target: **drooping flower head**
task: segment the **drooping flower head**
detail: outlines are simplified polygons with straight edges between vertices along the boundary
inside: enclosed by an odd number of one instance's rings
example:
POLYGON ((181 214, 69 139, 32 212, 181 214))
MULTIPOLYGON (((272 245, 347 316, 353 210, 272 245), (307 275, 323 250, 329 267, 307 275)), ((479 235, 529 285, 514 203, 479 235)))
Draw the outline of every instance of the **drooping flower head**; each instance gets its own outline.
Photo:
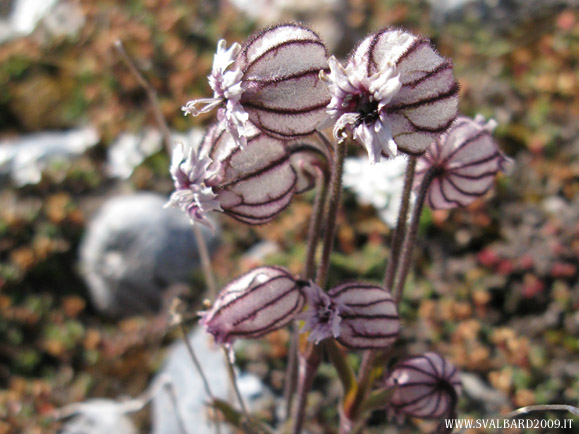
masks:
POLYGON ((248 224, 263 224, 271 220, 288 206, 294 195, 312 188, 314 184, 311 172, 315 167, 325 173, 327 156, 324 148, 312 143, 297 141, 284 142, 262 133, 248 121, 247 128, 247 144, 243 150, 237 145, 227 129, 223 121, 209 128, 198 150, 192 149, 185 150, 182 146, 175 148, 171 170, 176 189, 167 205, 177 207, 188 213, 193 223, 210 224, 206 214, 211 211, 221 211, 234 218, 248 224))
POLYGON ((218 118, 224 122, 229 133, 238 145, 245 146, 249 133, 247 125, 248 119, 263 132, 274 137, 284 139, 302 137, 313 133, 317 125, 324 117, 325 107, 331 99, 325 85, 319 81, 319 71, 327 68, 327 54, 326 47, 315 32, 299 24, 283 24, 262 31, 252 36, 243 47, 236 43, 226 50, 224 40, 219 41, 209 82, 214 92, 213 98, 206 98, 189 101, 183 108, 185 114, 199 115, 218 107, 218 118))
POLYGON ((172 194, 169 201, 166 206, 176 207, 186 212, 192 222, 197 222, 212 228, 211 222, 207 217, 207 213, 214 211, 222 211, 216 196, 211 187, 206 185, 206 180, 216 175, 215 169, 210 169, 211 159, 204 155, 199 155, 195 148, 179 143, 174 147, 170 171, 174 182, 175 190, 172 194))
POLYGON ((397 155, 398 151, 414 155, 422 154, 436 137, 446 130, 456 117, 458 102, 458 85, 454 78, 451 60, 440 56, 426 37, 416 36, 402 29, 385 29, 364 39, 351 54, 345 68, 333 56, 329 60, 330 73, 320 75, 328 84, 332 98, 327 111, 331 121, 335 121, 334 134, 337 138, 341 131, 350 132, 355 140, 365 147, 372 162, 378 162, 382 156, 387 158, 397 155))
POLYGON ((337 339, 342 345, 352 349, 377 349, 389 347, 398 337, 400 326, 400 321, 395 302, 388 291, 380 286, 359 282, 352 282, 339 285, 329 290, 328 295, 336 302, 347 308, 341 316, 341 331, 337 339))
POLYGON ((389 404, 389 411, 400 420, 406 416, 429 419, 452 418, 455 412, 457 402, 462 390, 458 369, 437 353, 430 352, 419 356, 412 357, 398 364, 390 374, 386 381, 386 386, 395 388, 389 404))
POLYGON ((333 288, 325 294, 318 285, 312 282, 304 288, 308 302, 308 310, 299 317, 305 321, 303 331, 309 331, 308 340, 318 343, 323 340, 332 337, 336 339, 343 345, 352 349, 372 349, 385 348, 392 344, 398 335, 400 324, 396 307, 389 293, 379 286, 356 282, 343 284, 333 288))
POLYGON ((513 161, 503 154, 492 137, 492 132, 496 125, 494 120, 485 121, 482 116, 477 116, 474 120, 460 115, 449 130, 435 141, 427 153, 420 158, 417 163, 414 187, 418 189, 425 176, 432 177, 431 182, 427 195, 427 202, 432 209, 445 209, 461 206, 466 206, 489 191, 493 184, 495 176, 499 171, 508 171, 513 161))
POLYGON ((221 290, 210 311, 203 312, 200 323, 208 333, 212 334, 217 344, 230 344, 237 338, 257 338, 282 327, 290 322, 303 307, 305 298, 300 286, 288 271, 280 267, 267 266, 257 268, 232 281, 221 290))

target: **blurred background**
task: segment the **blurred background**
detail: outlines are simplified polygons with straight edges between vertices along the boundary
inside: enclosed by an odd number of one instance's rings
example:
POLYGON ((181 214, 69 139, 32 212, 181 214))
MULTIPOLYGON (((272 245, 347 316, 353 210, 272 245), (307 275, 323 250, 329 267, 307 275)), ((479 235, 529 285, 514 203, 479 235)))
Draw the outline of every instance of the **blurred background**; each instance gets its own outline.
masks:
MULTIPOLYGON (((255 29, 284 20, 301 20, 317 30, 335 55, 342 58, 368 33, 389 26, 401 26, 430 37, 440 52, 453 59, 461 91, 461 111, 469 117, 479 113, 499 121, 495 136, 504 152, 516 161, 513 174, 499 177, 494 192, 465 209, 424 213, 415 264, 402 307, 404 330, 396 349, 398 355, 434 350, 444 354, 463 371, 464 395, 459 408, 460 417, 487 417, 525 405, 552 403, 579 405, 579 1, 575 0, 220 0, 0 0, 0 432, 55 433, 63 423, 52 418, 54 410, 76 401, 139 395, 165 365, 169 345, 179 337, 168 325, 167 302, 169 295, 182 294, 196 312, 204 289, 194 242, 186 219, 160 209, 173 187, 168 172, 169 161, 145 93, 113 47, 119 39, 155 90, 175 139, 195 142, 212 116, 184 117, 180 107, 191 98, 210 95, 207 80, 218 39, 241 42, 255 29)), ((206 232, 219 284, 261 263, 283 264, 297 273, 301 270, 312 194, 298 197, 284 214, 266 226, 249 228, 222 218, 215 233, 206 232)), ((337 251, 332 260, 332 283, 352 278, 381 281, 391 231, 380 210, 359 200, 354 191, 347 190, 339 220, 337 251)), ((266 421, 277 424, 289 333, 283 330, 238 349, 238 365, 258 383, 259 406, 254 407, 266 421)), ((324 433, 336 422, 340 391, 332 367, 321 369, 311 401, 311 432, 324 433)), ((130 419, 138 432, 163 431, 145 408, 130 419)), ((432 424, 410 421, 388 432, 431 432, 432 424)), ((385 414, 375 413, 370 432, 384 432, 385 414)))

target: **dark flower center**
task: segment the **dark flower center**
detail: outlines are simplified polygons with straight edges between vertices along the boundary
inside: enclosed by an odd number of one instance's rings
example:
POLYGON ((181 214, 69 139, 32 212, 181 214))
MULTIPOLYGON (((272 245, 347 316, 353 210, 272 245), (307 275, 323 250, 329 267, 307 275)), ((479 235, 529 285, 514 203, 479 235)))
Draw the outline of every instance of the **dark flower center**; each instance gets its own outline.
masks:
POLYGON ((377 120, 379 116, 378 107, 378 101, 373 98, 372 95, 367 92, 364 92, 353 96, 348 105, 348 109, 352 112, 358 113, 359 117, 356 125, 363 123, 368 124, 372 123, 377 120))
POLYGON ((318 315, 318 320, 322 323, 329 323, 333 316, 335 312, 335 307, 333 302, 328 305, 324 304, 320 304, 317 309, 318 315))

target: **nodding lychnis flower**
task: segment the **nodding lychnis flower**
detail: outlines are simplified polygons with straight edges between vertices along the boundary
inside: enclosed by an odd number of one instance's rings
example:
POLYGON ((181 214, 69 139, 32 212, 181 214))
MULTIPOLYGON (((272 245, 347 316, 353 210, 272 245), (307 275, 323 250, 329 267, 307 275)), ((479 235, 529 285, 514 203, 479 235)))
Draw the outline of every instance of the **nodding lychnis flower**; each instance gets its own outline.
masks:
POLYGON ((175 188, 167 205, 179 208, 186 212, 193 223, 200 223, 212 227, 207 215, 210 211, 221 211, 240 221, 250 224, 260 224, 268 222, 288 206, 294 194, 303 192, 313 187, 314 170, 325 172, 327 156, 324 149, 313 144, 298 141, 286 142, 271 137, 259 132, 250 122, 247 126, 247 145, 243 150, 237 145, 227 130, 223 122, 211 126, 198 149, 192 147, 187 149, 181 144, 174 149, 171 170, 175 188))
POLYGON ((303 307, 305 298, 300 285, 286 269, 280 267, 264 266, 255 269, 243 275, 226 285, 219 294, 211 309, 203 314, 200 323, 208 333, 212 334, 217 344, 231 344, 236 338, 257 338, 282 327, 290 322, 303 307))
POLYGON ((457 115, 458 97, 458 85, 453 76, 453 66, 451 60, 440 56, 425 37, 417 36, 400 29, 386 29, 365 38, 350 55, 344 68, 333 56, 329 60, 330 74, 320 73, 321 78, 327 82, 332 98, 327 111, 330 117, 323 125, 328 126, 329 121, 334 122, 334 134, 337 138, 344 132, 351 133, 354 139, 366 148, 371 162, 378 162, 382 156, 387 158, 396 156, 398 151, 413 155, 422 154, 437 136, 448 128, 457 115))
POLYGON ((425 354, 409 358, 395 366, 386 381, 386 386, 395 388, 389 403, 389 410, 392 416, 396 416, 400 421, 406 416, 428 419, 453 418, 455 413, 457 401, 462 391, 461 382, 457 368, 437 353, 430 352, 425 354))
POLYGON ((228 50, 224 40, 219 41, 209 82, 214 94, 213 98, 204 98, 190 101, 182 108, 185 114, 197 115, 218 108, 218 119, 223 122, 236 144, 244 147, 250 133, 247 126, 248 119, 263 132, 274 137, 285 139, 301 137, 312 134, 325 115, 325 108, 331 98, 325 86, 319 79, 319 71, 327 68, 327 52, 326 47, 315 32, 299 24, 283 24, 262 31, 250 37, 243 47, 235 42, 228 50))
POLYGON ((343 345, 352 349, 372 349, 385 348, 392 344, 398 335, 400 326, 399 318, 395 304, 390 294, 381 287, 374 285, 357 282, 343 284, 333 288, 326 293, 312 281, 304 290, 308 300, 308 310, 301 314, 298 318, 305 321, 303 331, 309 331, 308 340, 318 343, 327 338, 335 338, 343 345))
POLYGON ((430 183, 426 198, 426 201, 432 209, 446 209, 461 206, 466 206, 489 191, 493 184, 496 174, 500 171, 509 171, 513 161, 503 154, 492 137, 492 131, 497 126, 494 120, 485 121, 482 116, 477 115, 474 120, 463 116, 459 116, 449 130, 435 141, 428 151, 417 162, 414 188, 419 189, 423 180, 430 183))

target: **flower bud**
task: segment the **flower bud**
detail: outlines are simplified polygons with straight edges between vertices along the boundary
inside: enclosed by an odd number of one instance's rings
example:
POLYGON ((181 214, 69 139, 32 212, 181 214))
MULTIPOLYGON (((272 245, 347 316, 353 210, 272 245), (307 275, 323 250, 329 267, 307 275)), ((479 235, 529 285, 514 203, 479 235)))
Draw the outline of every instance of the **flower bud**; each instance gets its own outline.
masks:
POLYGON ((330 99, 326 86, 319 79, 319 71, 327 68, 327 49, 317 34, 304 26, 296 24, 284 24, 266 29, 250 37, 247 43, 242 47, 238 44, 233 44, 227 51, 223 39, 219 43, 209 81, 214 93, 214 97, 190 101, 183 108, 184 113, 194 115, 207 112, 219 106, 218 118, 223 121, 236 144, 243 147, 247 142, 248 133, 247 126, 248 119, 263 132, 276 138, 287 139, 306 136, 314 132, 318 124, 325 116, 325 109, 330 99))
POLYGON ((455 412, 457 401, 462 389, 459 374, 457 368, 436 353, 430 352, 423 355, 412 357, 398 364, 393 370, 386 381, 386 386, 395 388, 389 404, 389 411, 401 419, 406 415, 412 417, 431 419, 446 418, 452 418, 455 412))
POLYGON ((367 149, 371 162, 377 162, 383 156, 387 158, 397 155, 398 151, 408 154, 418 155, 423 153, 437 136, 448 129, 457 114, 458 100, 458 85, 453 76, 453 66, 451 60, 440 56, 425 37, 417 36, 400 29, 386 29, 369 36, 360 43, 350 56, 345 68, 333 57, 329 59, 330 74, 321 76, 328 84, 332 99, 328 107, 329 118, 335 122, 334 134, 337 138, 341 130, 351 132, 354 138, 367 149))
POLYGON ((328 293, 324 293, 319 286, 312 282, 304 290, 308 298, 308 310, 299 317, 305 321, 304 330, 309 332, 309 340, 317 343, 323 339, 334 337, 344 346, 354 349, 370 349, 385 348, 392 344, 398 335, 400 323, 395 304, 389 293, 379 286, 361 283, 346 283, 331 289, 328 293))
POLYGON ((429 151, 418 160, 416 169, 415 188, 419 188, 425 176, 432 177, 426 200, 432 209, 445 209, 461 206, 466 206, 489 191, 493 184, 495 176, 498 172, 507 170, 513 162, 501 152, 492 137, 492 132, 497 123, 493 120, 485 122, 483 116, 478 116, 473 120, 467 117, 460 116, 446 133, 440 136, 433 144, 429 151))
POLYGON ((280 328, 290 322, 303 307, 305 298, 300 287, 288 271, 280 267, 264 266, 253 270, 232 281, 222 289, 210 310, 202 313, 201 325, 205 327, 206 331, 214 336, 216 343, 221 344, 231 344, 235 338, 257 338, 280 328))

